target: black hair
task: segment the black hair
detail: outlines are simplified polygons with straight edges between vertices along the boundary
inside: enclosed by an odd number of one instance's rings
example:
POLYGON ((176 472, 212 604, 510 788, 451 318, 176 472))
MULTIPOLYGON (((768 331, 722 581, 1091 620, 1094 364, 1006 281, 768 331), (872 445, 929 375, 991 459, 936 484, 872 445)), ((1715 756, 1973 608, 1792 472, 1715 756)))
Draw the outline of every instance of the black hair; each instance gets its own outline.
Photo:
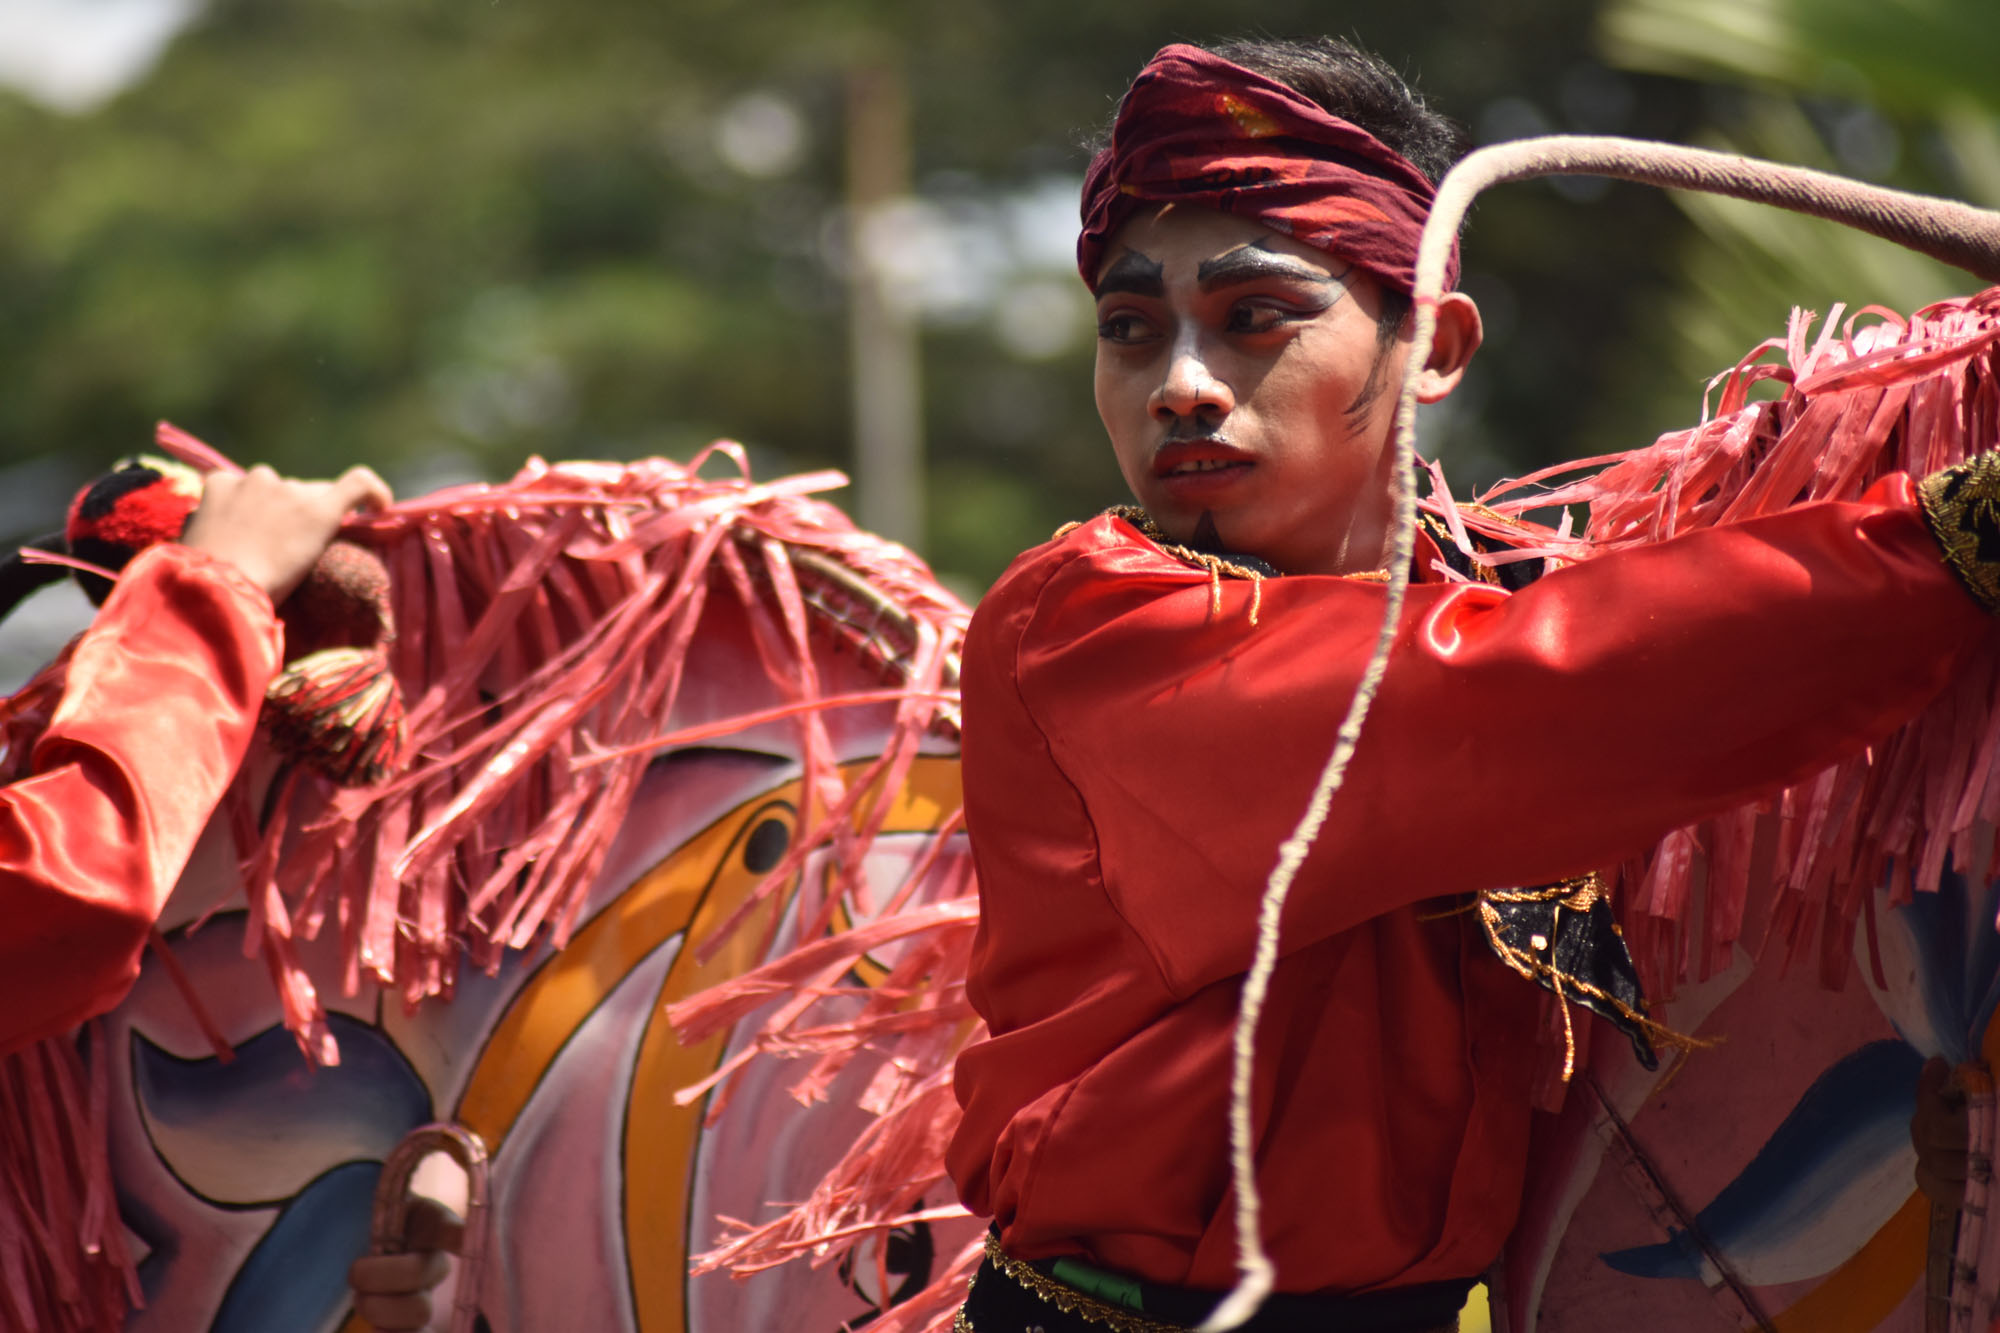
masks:
POLYGON ((1429 106, 1421 95, 1386 61, 1339 38, 1321 37, 1309 40, 1235 39, 1207 47, 1212 53, 1266 77, 1287 84, 1331 114, 1357 126, 1409 161, 1435 185, 1467 150, 1467 137, 1462 127, 1429 106))
MULTIPOLYGON (((1207 47, 1213 54, 1295 89, 1331 114, 1358 127, 1407 160, 1436 185, 1469 148, 1464 128, 1430 106, 1389 62, 1342 39, 1324 36, 1308 40, 1234 39, 1207 47)), ((1395 341, 1412 307, 1409 295, 1383 287, 1378 328, 1379 345, 1384 352, 1395 341)))

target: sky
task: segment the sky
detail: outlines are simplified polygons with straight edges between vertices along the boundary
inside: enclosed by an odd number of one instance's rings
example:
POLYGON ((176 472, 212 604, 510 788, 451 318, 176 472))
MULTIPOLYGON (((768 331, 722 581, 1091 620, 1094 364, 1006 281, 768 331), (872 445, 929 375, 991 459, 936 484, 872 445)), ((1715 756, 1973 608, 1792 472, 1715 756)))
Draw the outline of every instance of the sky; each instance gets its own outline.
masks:
POLYGON ((91 110, 146 73, 172 40, 199 12, 201 0, 0 0, 0 83, 54 110, 76 114, 91 110))

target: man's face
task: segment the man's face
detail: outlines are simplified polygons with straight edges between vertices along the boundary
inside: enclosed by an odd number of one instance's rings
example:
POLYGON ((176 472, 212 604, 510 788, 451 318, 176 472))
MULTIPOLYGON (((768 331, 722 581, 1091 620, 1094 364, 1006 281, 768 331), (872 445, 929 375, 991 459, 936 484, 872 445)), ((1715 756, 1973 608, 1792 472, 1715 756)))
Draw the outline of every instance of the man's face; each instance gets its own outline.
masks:
POLYGON ((1287 573, 1357 572, 1379 567, 1388 517, 1389 430, 1407 343, 1399 339, 1384 355, 1378 333, 1379 289, 1372 278, 1340 259, 1245 219, 1207 210, 1165 208, 1135 219, 1116 234, 1098 278, 1095 398, 1124 476, 1133 493, 1171 537, 1260 556, 1287 573))

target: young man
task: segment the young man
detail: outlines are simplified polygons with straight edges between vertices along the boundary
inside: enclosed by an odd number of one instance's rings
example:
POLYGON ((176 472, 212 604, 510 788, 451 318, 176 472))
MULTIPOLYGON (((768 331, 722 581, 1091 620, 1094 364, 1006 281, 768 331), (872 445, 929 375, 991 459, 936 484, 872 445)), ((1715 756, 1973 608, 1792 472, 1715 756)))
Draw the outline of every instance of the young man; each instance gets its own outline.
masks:
MULTIPOLYGON (((956 1068, 963 1119, 948 1160, 966 1204, 995 1227, 958 1327, 982 1332, 1176 1329, 1199 1322, 1234 1280, 1237 1251, 1225 1132, 1230 1036, 1264 882, 1332 743, 1380 624, 1390 507, 1392 389, 1403 369, 1415 248, 1436 180, 1457 150, 1449 131, 1384 65, 1339 43, 1165 49, 1139 74, 1086 184, 1079 267, 1098 300, 1097 404, 1141 511, 1109 513, 1021 556, 978 608, 965 650, 964 787, 983 905, 969 991, 991 1032, 956 1068)), ((1988 616, 1946 565, 1910 480, 1897 477, 1856 503, 1818 504, 1572 565, 1519 590, 1435 579, 1436 546, 1421 536, 1403 629, 1344 789, 1293 891, 1257 1050, 1253 1124, 1265 1232, 1279 1291, 1250 1328, 1426 1331, 1452 1328, 1466 1291, 1496 1257, 1520 1206, 1540 995, 1494 957, 1455 895, 1565 880, 1637 855, 1668 831, 1815 772, 1910 719, 1990 635, 1988 616), (1591 762, 1614 734, 1621 764, 1591 762)), ((1420 397, 1433 402, 1452 391, 1481 340, 1477 307, 1446 295, 1420 397)))
POLYGON ((17 779, 0 790, 0 970, 7 999, 0 1007, 0 1056, 69 1029, 117 1004, 135 980, 148 934, 250 742, 268 685, 282 661, 282 632, 273 610, 306 575, 352 509, 389 503, 389 490, 371 470, 356 467, 334 482, 294 482, 260 466, 239 475, 211 475, 180 542, 154 546, 132 560, 72 656, 59 703, 17 779))

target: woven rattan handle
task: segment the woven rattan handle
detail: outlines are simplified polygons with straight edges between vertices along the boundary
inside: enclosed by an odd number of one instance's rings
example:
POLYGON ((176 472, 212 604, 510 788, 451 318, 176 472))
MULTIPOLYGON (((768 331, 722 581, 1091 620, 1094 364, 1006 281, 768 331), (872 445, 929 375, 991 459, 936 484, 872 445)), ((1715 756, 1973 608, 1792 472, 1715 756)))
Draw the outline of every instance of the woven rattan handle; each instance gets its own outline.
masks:
POLYGON ((401 1253, 406 1247, 405 1231, 410 1203, 409 1184, 421 1163, 435 1153, 443 1152, 467 1173, 467 1193, 451 1333, 473 1333, 477 1316, 487 1234, 489 1187, 488 1153, 481 1138, 469 1129, 450 1123, 435 1123, 416 1128, 400 1142, 385 1163, 375 1192, 370 1241, 375 1254, 401 1253))

